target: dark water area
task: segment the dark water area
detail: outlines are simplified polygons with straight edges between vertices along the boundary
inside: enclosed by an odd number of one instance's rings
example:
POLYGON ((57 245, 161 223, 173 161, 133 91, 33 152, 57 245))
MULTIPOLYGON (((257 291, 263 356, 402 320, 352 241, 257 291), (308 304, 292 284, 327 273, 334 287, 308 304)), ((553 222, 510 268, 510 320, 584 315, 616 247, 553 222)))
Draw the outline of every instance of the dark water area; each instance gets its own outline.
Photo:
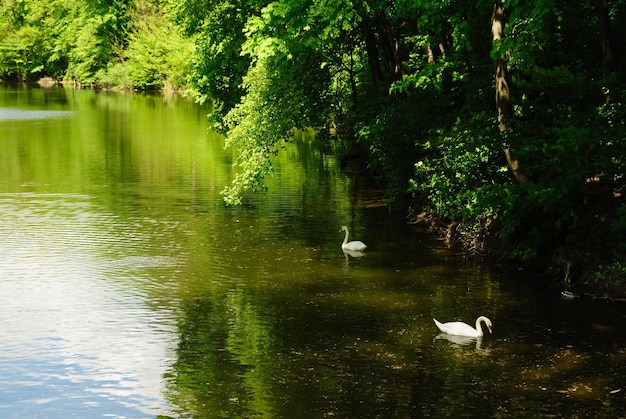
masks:
POLYGON ((231 150, 224 150, 223 138, 208 131, 207 110, 182 97, 0 86, 0 416, 38 418, 143 418, 504 417, 626 417, 625 308, 584 299, 568 300, 526 271, 485 264, 450 251, 445 243, 412 230, 402 215, 384 206, 384 196, 364 180, 339 169, 339 163, 305 134, 278 156, 268 193, 250 196, 241 207, 225 207, 220 192, 233 176, 231 150), (459 340, 439 333, 432 320, 473 322, 481 314, 492 319, 494 331, 480 339, 459 340), (341 225, 349 226, 352 237, 369 245, 363 258, 343 254, 341 225))

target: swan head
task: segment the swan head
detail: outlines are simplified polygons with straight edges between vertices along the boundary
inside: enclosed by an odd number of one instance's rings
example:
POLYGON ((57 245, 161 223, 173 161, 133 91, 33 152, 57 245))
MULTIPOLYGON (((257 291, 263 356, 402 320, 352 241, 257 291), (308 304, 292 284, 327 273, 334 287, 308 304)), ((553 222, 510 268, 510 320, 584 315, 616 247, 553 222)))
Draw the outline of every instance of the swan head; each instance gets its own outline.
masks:
POLYGON ((342 226, 339 231, 340 232, 348 231, 348 227, 346 226, 342 226))

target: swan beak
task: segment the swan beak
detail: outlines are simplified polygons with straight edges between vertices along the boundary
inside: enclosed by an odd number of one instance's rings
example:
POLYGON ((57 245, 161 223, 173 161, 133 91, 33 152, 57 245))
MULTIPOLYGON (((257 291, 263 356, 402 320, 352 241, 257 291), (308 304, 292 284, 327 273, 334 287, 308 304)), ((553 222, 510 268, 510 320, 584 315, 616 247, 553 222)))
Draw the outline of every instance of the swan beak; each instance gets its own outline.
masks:
POLYGON ((489 333, 492 334, 492 328, 490 327, 488 327, 489 333))

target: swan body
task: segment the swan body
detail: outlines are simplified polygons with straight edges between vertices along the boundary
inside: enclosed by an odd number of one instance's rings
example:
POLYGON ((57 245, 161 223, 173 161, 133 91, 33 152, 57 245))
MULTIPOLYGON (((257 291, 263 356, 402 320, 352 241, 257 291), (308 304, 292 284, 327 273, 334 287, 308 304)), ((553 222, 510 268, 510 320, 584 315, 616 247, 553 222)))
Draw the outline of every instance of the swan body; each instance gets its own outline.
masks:
POLYGON ((342 226, 339 232, 345 231, 345 237, 343 242, 341 248, 346 251, 351 251, 360 252, 366 249, 367 246, 361 241, 352 241, 348 242, 349 235, 348 226, 342 226))
POLYGON ((562 291, 561 294, 562 295, 564 299, 572 300, 577 298, 579 296, 574 293, 569 291, 562 291))
POLYGON ((488 318, 484 316, 479 316, 476 321, 476 327, 474 328, 467 324, 462 322, 453 322, 441 323, 435 319, 433 319, 435 323, 439 330, 445 333, 458 336, 481 337, 483 336, 483 332, 481 327, 481 323, 484 322, 488 329, 490 334, 492 331, 492 323, 488 318))

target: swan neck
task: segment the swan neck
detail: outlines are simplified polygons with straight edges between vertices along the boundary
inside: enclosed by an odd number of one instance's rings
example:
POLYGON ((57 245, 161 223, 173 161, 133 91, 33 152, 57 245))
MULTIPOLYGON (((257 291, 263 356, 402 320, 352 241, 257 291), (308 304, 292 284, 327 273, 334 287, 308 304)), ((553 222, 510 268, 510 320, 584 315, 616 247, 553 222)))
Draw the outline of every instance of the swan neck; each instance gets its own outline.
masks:
POLYGON ((345 231, 345 235, 343 243, 343 245, 346 245, 348 241, 349 233, 348 229, 346 227, 345 231))
POLYGON ((482 336, 483 334, 481 326, 481 322, 485 322, 487 325, 487 318, 483 316, 481 316, 477 318, 476 323, 476 329, 479 334, 480 335, 482 336))

